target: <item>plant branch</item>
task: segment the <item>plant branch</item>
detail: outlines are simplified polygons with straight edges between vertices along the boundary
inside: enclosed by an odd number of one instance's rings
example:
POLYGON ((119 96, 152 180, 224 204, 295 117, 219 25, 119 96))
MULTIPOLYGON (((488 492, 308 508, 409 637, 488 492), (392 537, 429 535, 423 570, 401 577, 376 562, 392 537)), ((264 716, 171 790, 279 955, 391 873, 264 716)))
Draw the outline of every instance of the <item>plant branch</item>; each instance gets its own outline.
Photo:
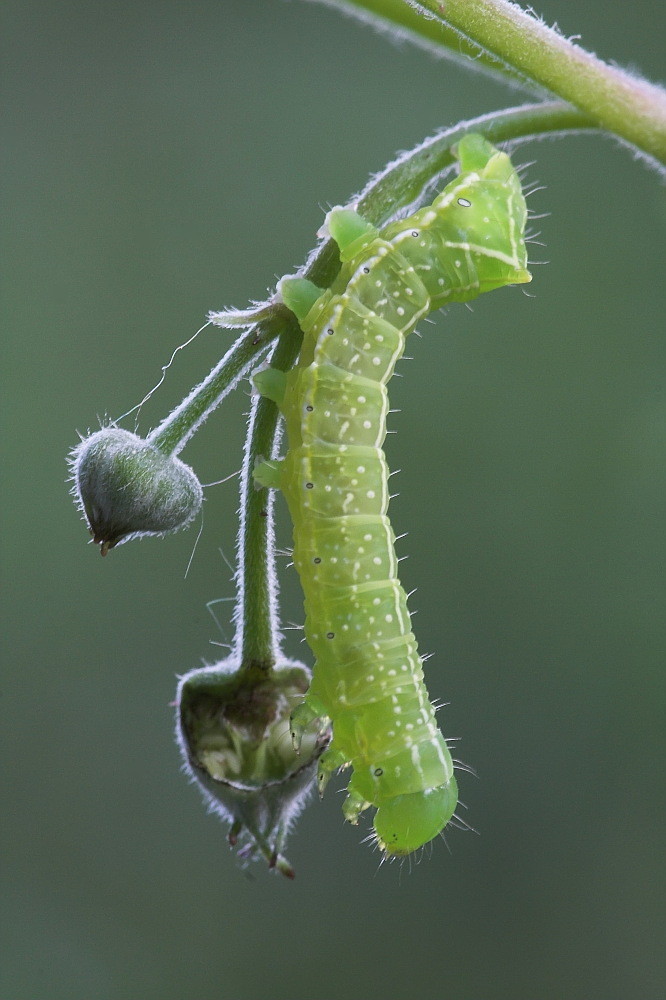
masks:
POLYGON ((412 0, 411 7, 428 13, 476 42, 492 53, 578 108, 599 125, 635 146, 640 151, 666 166, 666 90, 612 66, 565 38, 510 0, 412 0))
MULTIPOLYGON (((563 102, 553 101, 526 105, 486 114, 440 131, 410 151, 401 155, 373 177, 362 191, 348 202, 378 228, 399 214, 406 214, 421 204, 431 189, 456 162, 452 148, 468 132, 479 132, 492 142, 525 141, 550 135, 594 130, 598 127, 583 113, 563 102)), ((329 239, 314 250, 300 273, 321 286, 330 285, 339 267, 336 243, 329 239)))
MULTIPOLYGON (((521 141, 550 135, 597 129, 595 124, 581 112, 562 101, 526 105, 481 116, 441 131, 398 158, 371 179, 362 192, 351 201, 370 222, 380 227, 401 212, 407 211, 423 200, 431 188, 454 163, 452 148, 461 137, 471 131, 480 132, 492 142, 521 141)), ((292 313, 275 297, 270 301, 242 311, 230 310, 210 314, 211 322, 225 328, 241 324, 250 326, 206 377, 146 439, 166 454, 178 454, 195 431, 235 386, 287 325, 298 339, 300 335, 292 313)), ((314 249, 299 273, 323 287, 330 285, 339 270, 339 258, 336 245, 330 238, 314 249)))
MULTIPOLYGON (((279 443, 278 424, 278 409, 275 403, 264 397, 256 397, 253 401, 250 417, 240 484, 240 520, 237 557, 237 602, 235 612, 236 633, 235 650, 240 662, 240 669, 252 677, 264 677, 273 667, 280 652, 281 637, 277 620, 277 586, 274 562, 273 490, 257 489, 252 475, 257 460, 274 457, 279 443)), ((293 315, 289 313, 291 319, 282 333, 271 358, 271 366, 286 372, 291 368, 298 354, 302 337, 293 315)))
POLYGON ((401 0, 310 0, 333 8, 368 25, 377 31, 399 41, 406 40, 424 49, 434 56, 448 59, 467 69, 484 73, 509 85, 535 93, 545 94, 544 88, 493 53, 438 18, 427 17, 401 0))
POLYGON ((284 309, 280 315, 272 315, 261 323, 253 326, 239 338, 207 376, 172 412, 161 424, 148 435, 147 440, 166 454, 178 454, 192 435, 233 388, 283 328, 287 315, 284 309))

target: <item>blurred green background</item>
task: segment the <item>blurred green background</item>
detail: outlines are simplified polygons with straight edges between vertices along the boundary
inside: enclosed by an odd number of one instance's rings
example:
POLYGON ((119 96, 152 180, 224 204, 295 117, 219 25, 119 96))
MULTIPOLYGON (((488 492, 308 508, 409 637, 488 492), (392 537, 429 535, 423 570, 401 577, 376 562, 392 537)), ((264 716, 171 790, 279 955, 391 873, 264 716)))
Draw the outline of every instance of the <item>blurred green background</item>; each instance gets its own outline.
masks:
MULTIPOLYGON (((393 384, 396 415, 388 449, 401 494, 391 507, 397 531, 409 530, 403 579, 412 598, 432 696, 452 703, 439 717, 481 779, 461 775, 461 793, 480 838, 455 832, 414 870, 384 865, 342 821, 337 791, 309 807, 287 847, 298 876, 293 885, 255 865, 249 878, 236 868, 220 826, 182 776, 171 733, 175 675, 218 655, 221 636, 204 605, 230 595, 237 501, 234 483, 208 490, 202 539, 184 579, 196 532, 125 546, 101 562, 67 496, 65 454, 82 432, 138 403, 176 347, 201 325, 207 309, 246 304, 304 259, 327 206, 345 200, 400 148, 408 148, 438 127, 521 100, 519 94, 377 35, 322 6, 273 0, 91 3, 14 1, 5 10, 5 387, 4 579, 5 620, 2 1000, 183 1000, 284 1000, 449 997, 464 1000, 663 998, 663 759, 666 431, 663 247, 664 200, 658 179, 613 141, 581 136, 522 148, 517 160, 537 160, 528 177, 547 186, 530 204, 546 218, 530 299, 510 288, 436 319, 393 384)), ((538 11, 599 54, 660 77, 666 11, 656 0, 624 4, 543 0, 538 11)), ((183 452, 206 483, 237 469, 249 394, 245 383, 183 452)), ((165 384, 144 411, 142 431, 154 424, 219 357, 232 335, 211 328, 176 359, 165 384)), ((303 610, 294 571, 282 568, 284 618, 300 623, 303 610)), ((297 632, 288 632, 288 652, 305 657, 297 632)))

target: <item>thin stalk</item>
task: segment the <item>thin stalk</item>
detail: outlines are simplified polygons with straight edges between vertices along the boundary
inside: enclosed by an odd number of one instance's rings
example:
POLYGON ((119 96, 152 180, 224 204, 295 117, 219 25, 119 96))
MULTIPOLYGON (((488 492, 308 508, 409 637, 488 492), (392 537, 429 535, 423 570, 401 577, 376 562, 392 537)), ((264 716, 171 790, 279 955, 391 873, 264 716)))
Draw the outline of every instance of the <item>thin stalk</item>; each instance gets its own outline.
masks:
MULTIPOLYGON (((240 483, 240 522, 237 557, 237 601, 235 613, 236 633, 235 650, 240 662, 240 670, 247 672, 249 677, 264 678, 272 669, 280 652, 281 637, 277 617, 277 585, 274 560, 273 490, 255 488, 253 472, 257 460, 274 457, 279 443, 278 423, 279 413, 275 403, 264 397, 256 397, 252 404, 240 483)), ((281 334, 270 361, 272 366, 286 372, 294 365, 300 347, 301 333, 293 317, 281 334)))
MULTIPOLYGON (((565 102, 526 104, 516 108, 486 114, 441 131, 398 158, 371 179, 361 193, 350 201, 373 225, 382 226, 399 212, 419 203, 431 187, 455 161, 451 149, 463 135, 472 131, 480 132, 493 142, 522 141, 548 135, 594 130, 598 127, 585 115, 565 102)), ((167 454, 178 454, 195 431, 228 394, 287 325, 297 338, 301 335, 290 312, 278 299, 241 313, 233 312, 229 321, 222 312, 211 316, 220 326, 237 325, 240 316, 253 326, 241 336, 209 374, 148 437, 149 441, 167 454)), ((300 273, 323 287, 330 285, 339 270, 339 258, 335 242, 329 239, 320 244, 310 255, 300 273)))
POLYGON ((476 42, 437 18, 427 17, 401 0, 312 0, 326 6, 330 6, 399 41, 408 41, 424 49, 434 56, 448 59, 467 69, 486 74, 511 86, 532 92, 543 93, 544 89, 493 53, 486 50, 476 42))
POLYGON ((207 376, 171 413, 164 421, 148 435, 147 440, 165 454, 177 455, 198 428, 233 388, 282 329, 287 315, 285 309, 281 316, 271 316, 269 320, 253 326, 239 338, 207 376))
MULTIPOLYGON (((410 151, 401 155, 373 177, 363 190, 349 202, 369 221, 380 227, 393 218, 398 212, 415 208, 445 171, 456 162, 451 148, 468 132, 479 132, 492 142, 525 141, 549 135, 594 131, 599 128, 588 116, 564 102, 554 101, 525 105, 505 110, 492 112, 442 130, 410 151)), ((327 240, 312 252, 303 271, 304 275, 322 286, 330 285, 339 267, 337 249, 333 240, 327 240)))
POLYGON ((629 142, 646 155, 666 166, 666 90, 605 62, 561 35, 510 0, 415 0, 411 7, 424 11, 467 37, 560 97, 571 102, 600 126, 629 142))

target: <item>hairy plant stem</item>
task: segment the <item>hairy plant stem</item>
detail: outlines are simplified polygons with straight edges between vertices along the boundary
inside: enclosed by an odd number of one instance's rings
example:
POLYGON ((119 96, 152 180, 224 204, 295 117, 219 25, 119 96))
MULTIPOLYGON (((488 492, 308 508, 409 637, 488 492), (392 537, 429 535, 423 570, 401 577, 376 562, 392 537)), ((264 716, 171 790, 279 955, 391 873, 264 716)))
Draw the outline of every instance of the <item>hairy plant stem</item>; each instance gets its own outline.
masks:
POLYGON ((237 340, 204 380, 148 435, 147 440, 164 453, 177 455, 198 428, 234 387, 284 327, 289 314, 285 309, 278 315, 271 315, 260 324, 255 324, 237 340))
MULTIPOLYGON (((397 213, 417 205, 430 188, 455 161, 452 148, 463 135, 471 131, 480 132, 493 142, 522 141, 548 135, 597 129, 595 124, 583 113, 563 102, 555 101, 525 105, 480 116, 439 132, 407 153, 403 154, 372 178, 360 194, 350 201, 375 225, 382 226, 397 213)), ((209 374, 148 436, 147 440, 166 454, 178 454, 189 439, 287 326, 299 338, 300 332, 291 313, 278 299, 238 313, 212 313, 212 321, 221 326, 248 327, 209 374)), ((321 286, 330 285, 340 267, 336 244, 330 238, 313 250, 300 273, 321 286)))
POLYGON ((312 0, 317 3, 332 7, 388 35, 401 40, 406 40, 425 49, 433 55, 449 59, 468 69, 481 72, 510 85, 535 93, 547 94, 544 88, 493 53, 486 50, 479 44, 437 18, 426 17, 403 0, 312 0))
MULTIPOLYGON (((252 477, 256 461, 274 456, 279 443, 278 424, 279 413, 275 403, 264 397, 256 397, 252 404, 240 484, 240 521, 237 555, 237 600, 235 612, 236 633, 235 650, 240 662, 240 670, 245 673, 249 681, 264 679, 271 671, 279 654, 281 638, 277 617, 277 587, 274 560, 273 491, 265 488, 257 489, 252 477)), ((293 315, 281 334, 270 361, 272 367, 285 371, 291 368, 298 354, 302 337, 293 315)))
POLYGON ((649 156, 666 166, 666 90, 605 62, 561 35, 510 0, 413 0, 412 7, 429 13, 441 22, 482 46, 485 50, 577 107, 601 127, 624 139, 649 156))

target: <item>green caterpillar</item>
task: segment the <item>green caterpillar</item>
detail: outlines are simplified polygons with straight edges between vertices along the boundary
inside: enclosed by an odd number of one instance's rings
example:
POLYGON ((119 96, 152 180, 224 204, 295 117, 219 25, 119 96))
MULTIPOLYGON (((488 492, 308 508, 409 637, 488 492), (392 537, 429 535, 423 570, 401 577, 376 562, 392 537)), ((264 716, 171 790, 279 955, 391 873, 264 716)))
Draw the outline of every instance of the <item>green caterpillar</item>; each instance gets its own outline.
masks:
POLYGON ((459 174, 428 207, 379 231, 352 210, 336 208, 327 214, 326 227, 339 246, 342 267, 332 287, 323 291, 301 277, 283 277, 278 287, 284 303, 294 312, 305 335, 299 361, 288 375, 269 369, 254 376, 257 389, 277 402, 287 424, 288 453, 280 463, 264 462, 255 470, 258 483, 283 490, 294 524, 294 560, 305 594, 306 638, 316 657, 311 687, 292 717, 292 736, 297 744, 305 727, 315 719, 331 720, 334 738, 319 764, 320 789, 336 768, 353 767, 343 813, 353 824, 367 807, 375 806, 374 829, 378 844, 387 855, 407 855, 439 834, 450 820, 458 802, 451 754, 433 716, 404 593, 397 575, 395 539, 388 517, 388 469, 382 448, 389 406, 386 385, 418 320, 447 303, 468 300, 497 287, 530 281, 524 238, 526 207, 520 182, 508 156, 474 133, 458 143, 459 174))

